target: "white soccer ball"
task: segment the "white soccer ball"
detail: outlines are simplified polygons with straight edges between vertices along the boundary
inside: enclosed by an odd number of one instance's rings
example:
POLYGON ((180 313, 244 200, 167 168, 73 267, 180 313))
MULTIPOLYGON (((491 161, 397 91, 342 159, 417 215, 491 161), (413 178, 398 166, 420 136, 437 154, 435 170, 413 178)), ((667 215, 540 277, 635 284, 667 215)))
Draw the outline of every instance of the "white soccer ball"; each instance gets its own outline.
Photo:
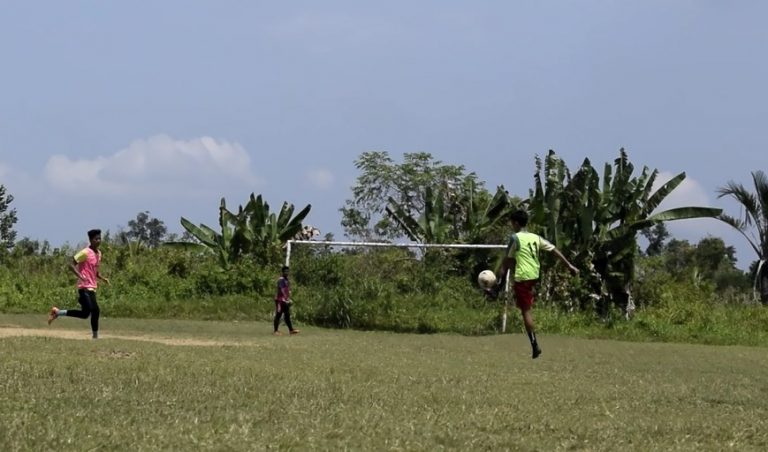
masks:
POLYGON ((496 283, 496 277, 493 271, 489 270, 485 270, 480 272, 478 276, 478 283, 482 288, 487 289, 493 287, 496 283))

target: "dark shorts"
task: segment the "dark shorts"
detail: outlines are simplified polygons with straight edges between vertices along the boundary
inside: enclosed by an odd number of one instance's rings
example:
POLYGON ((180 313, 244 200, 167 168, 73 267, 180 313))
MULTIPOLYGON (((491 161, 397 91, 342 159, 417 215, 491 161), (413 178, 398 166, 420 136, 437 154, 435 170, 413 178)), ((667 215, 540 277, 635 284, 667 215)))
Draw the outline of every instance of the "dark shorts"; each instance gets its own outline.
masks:
POLYGON ((519 281, 514 283, 513 288, 515 295, 517 307, 523 310, 528 310, 533 306, 534 300, 534 290, 537 280, 530 280, 526 281, 519 281))

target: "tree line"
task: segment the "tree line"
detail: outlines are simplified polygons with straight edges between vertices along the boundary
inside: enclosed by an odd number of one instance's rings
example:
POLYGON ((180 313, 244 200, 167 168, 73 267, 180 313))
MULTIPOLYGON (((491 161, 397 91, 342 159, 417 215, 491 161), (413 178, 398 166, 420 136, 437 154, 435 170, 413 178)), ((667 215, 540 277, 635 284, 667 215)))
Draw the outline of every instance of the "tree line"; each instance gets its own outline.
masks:
MULTIPOLYGON (((639 259, 666 257, 662 265, 671 272, 717 283, 718 288, 745 286, 735 266, 735 251, 716 238, 704 238, 697 245, 669 238, 665 222, 693 218, 708 218, 725 222, 742 233, 758 257, 750 268, 753 289, 759 293, 763 304, 768 301, 768 180, 762 171, 752 172, 754 191, 732 181, 717 190, 719 197, 732 197, 744 208, 741 217, 730 216, 713 207, 689 206, 657 212, 658 205, 687 177, 683 172, 657 187, 658 171, 643 167, 638 174, 623 148, 616 159, 598 171, 587 158, 573 172, 554 151, 535 159, 533 186, 526 195, 511 195, 502 185, 490 191, 478 176, 461 165, 444 164, 427 153, 404 153, 402 162, 397 162, 386 152, 365 152, 354 162, 359 173, 350 197, 340 209, 342 227, 350 239, 373 241, 411 240, 424 243, 499 243, 506 240, 508 217, 513 210, 523 208, 531 214, 530 228, 570 254, 569 258, 584 270, 577 280, 565 282, 556 277, 557 267, 550 266, 542 277, 544 290, 571 300, 575 308, 604 312, 616 305, 629 315, 636 304, 632 286, 637 276, 639 259), (639 236, 649 241, 645 252, 639 248, 639 236)), ((315 229, 303 223, 312 208, 309 204, 298 211, 287 201, 274 213, 261 195, 251 194, 246 203, 231 211, 221 198, 218 225, 195 224, 182 216, 180 220, 185 232, 182 236, 168 235, 164 222, 144 211, 128 222, 128 228, 104 237, 118 245, 153 248, 163 246, 191 251, 214 252, 222 269, 247 258, 267 265, 282 260, 282 247, 287 240, 302 236, 302 231, 315 229)), ((0 184, 0 258, 22 254, 53 253, 48 243, 16 238, 17 211, 11 207, 13 196, 0 184)), ((436 257, 454 262, 453 270, 470 274, 483 266, 493 265, 493 254, 450 251, 436 257)))

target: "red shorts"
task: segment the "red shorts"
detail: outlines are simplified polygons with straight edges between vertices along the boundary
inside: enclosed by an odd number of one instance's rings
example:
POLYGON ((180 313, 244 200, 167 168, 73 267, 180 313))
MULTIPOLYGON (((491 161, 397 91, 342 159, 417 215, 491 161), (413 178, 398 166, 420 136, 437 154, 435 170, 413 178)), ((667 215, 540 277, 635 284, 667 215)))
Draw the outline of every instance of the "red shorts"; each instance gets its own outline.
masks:
POLYGON ((534 302, 534 288, 538 280, 529 280, 527 281, 522 281, 514 282, 513 288, 514 290, 517 306, 522 310, 527 310, 531 308, 534 302))

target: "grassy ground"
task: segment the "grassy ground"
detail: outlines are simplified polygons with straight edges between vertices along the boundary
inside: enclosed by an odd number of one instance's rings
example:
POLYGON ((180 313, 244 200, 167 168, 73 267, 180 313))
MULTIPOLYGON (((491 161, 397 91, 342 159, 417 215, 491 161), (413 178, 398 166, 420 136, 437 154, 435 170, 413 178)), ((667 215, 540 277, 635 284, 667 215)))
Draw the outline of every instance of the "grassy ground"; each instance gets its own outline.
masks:
POLYGON ((768 348, 625 342, 542 336, 543 357, 531 361, 527 340, 520 334, 498 336, 416 335, 307 328, 297 337, 272 337, 268 323, 103 319, 102 340, 91 341, 87 321, 61 318, 48 328, 42 316, 0 315, 0 450, 260 450, 268 448, 310 450, 768 450, 768 348))

